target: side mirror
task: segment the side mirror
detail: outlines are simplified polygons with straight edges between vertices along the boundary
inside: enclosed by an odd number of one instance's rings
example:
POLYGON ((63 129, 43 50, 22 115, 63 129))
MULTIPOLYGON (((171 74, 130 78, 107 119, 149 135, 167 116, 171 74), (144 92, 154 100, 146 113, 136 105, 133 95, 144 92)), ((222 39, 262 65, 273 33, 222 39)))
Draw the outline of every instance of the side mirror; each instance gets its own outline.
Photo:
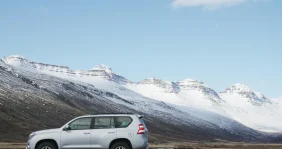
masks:
POLYGON ((71 130, 72 129, 68 126, 70 125, 66 125, 63 129, 65 131, 71 130))

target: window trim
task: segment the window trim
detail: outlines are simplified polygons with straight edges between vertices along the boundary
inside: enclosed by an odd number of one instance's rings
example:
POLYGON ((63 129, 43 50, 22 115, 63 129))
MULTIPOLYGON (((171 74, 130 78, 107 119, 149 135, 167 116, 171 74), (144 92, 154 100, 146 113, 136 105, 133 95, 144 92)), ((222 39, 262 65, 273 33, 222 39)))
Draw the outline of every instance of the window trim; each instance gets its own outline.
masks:
POLYGON ((97 129, 99 128, 94 128, 95 124, 95 119, 97 118, 112 118, 112 119, 111 119, 111 123, 112 125, 112 120, 113 118, 114 126, 114 128, 102 128, 105 129, 121 129, 126 128, 130 126, 132 124, 133 120, 130 116, 98 116, 94 117, 88 116, 90 117, 81 117, 73 120, 66 125, 69 125, 73 122, 80 119, 87 118, 91 118, 90 127, 89 129, 78 129, 72 130, 70 131, 83 130, 88 130, 97 129), (117 117, 123 117, 130 118, 131 120, 131 122, 127 125, 129 126, 118 128, 120 127, 116 127, 116 123, 115 122, 117 117))

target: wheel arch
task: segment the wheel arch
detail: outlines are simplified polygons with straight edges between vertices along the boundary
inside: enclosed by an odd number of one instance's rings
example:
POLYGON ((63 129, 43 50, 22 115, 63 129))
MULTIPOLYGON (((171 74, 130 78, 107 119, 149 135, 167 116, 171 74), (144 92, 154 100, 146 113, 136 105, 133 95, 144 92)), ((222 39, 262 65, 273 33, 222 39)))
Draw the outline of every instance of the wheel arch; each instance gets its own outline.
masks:
POLYGON ((132 149, 132 146, 131 141, 125 138, 118 138, 112 141, 111 142, 109 146, 109 149, 113 146, 111 145, 113 145, 118 142, 124 142, 128 144, 130 148, 131 149, 132 149))
POLYGON ((54 139, 44 139, 39 141, 38 141, 35 146, 35 149, 37 149, 38 145, 39 145, 44 142, 49 142, 53 143, 56 147, 58 149, 59 149, 58 144, 54 139))

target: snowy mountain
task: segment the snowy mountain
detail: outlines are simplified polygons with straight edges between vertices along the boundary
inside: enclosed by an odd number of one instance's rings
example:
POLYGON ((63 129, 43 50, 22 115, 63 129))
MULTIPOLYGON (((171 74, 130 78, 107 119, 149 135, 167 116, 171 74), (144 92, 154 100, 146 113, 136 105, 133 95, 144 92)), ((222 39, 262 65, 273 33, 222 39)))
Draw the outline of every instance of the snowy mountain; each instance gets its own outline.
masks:
POLYGON ((129 82, 125 78, 112 72, 111 68, 107 66, 101 64, 96 66, 90 70, 72 70, 69 68, 65 66, 61 66, 46 64, 34 62, 31 62, 23 57, 21 56, 13 55, 3 58, 2 57, 2 61, 9 65, 17 67, 22 69, 33 70, 39 72, 48 74, 53 75, 60 74, 58 73, 64 74, 69 76, 82 77, 90 76, 95 77, 95 76, 111 81, 119 82, 120 83, 125 82, 129 82))
POLYGON ((246 85, 237 83, 232 85, 224 91, 220 93, 220 96, 223 98, 227 98, 225 99, 231 100, 232 95, 234 97, 235 97, 234 101, 229 101, 227 102, 232 102, 234 105, 240 102, 241 101, 236 100, 238 97, 243 98, 244 102, 247 102, 253 105, 260 106, 267 103, 271 103, 271 101, 261 93, 257 92, 252 90, 247 86, 246 85), (226 97, 229 96, 228 98, 226 97))
POLYGON ((205 82, 200 82, 196 80, 190 79, 184 79, 186 80, 178 81, 177 83, 183 91, 184 90, 189 91, 189 90, 191 91, 192 90, 200 92, 215 102, 221 101, 220 97, 218 95, 214 90, 210 88, 205 84, 203 83, 205 82))
MULTIPOLYGON (((32 62, 20 56, 10 56, 3 58, 0 62, 0 106, 5 108, 0 108, 4 115, 0 120, 7 122, 7 126, 12 125, 17 130, 31 130, 32 128, 25 129, 24 127, 14 126, 10 119, 19 121, 23 118, 29 119, 29 121, 40 120, 35 128, 59 126, 67 119, 73 116, 88 113, 123 112, 130 112, 139 113, 145 115, 151 133, 151 140, 162 137, 164 132, 175 135, 175 140, 210 140, 219 139, 237 141, 270 141, 275 139, 280 136, 276 134, 265 133, 268 132, 282 132, 282 123, 278 117, 282 115, 281 106, 268 99, 263 95, 250 89, 246 86, 238 84, 233 85, 219 94, 202 82, 191 79, 186 79, 178 82, 166 81, 156 78, 151 78, 145 79, 139 82, 133 82, 113 72, 110 67, 103 65, 98 65, 89 70, 72 70, 68 67, 32 62), (43 122, 44 118, 56 116, 63 111, 61 118, 62 119, 52 125, 43 122), (19 115, 19 117, 14 117, 14 115, 19 115)), ((28 122, 21 125, 28 127, 28 122)))
POLYGON ((224 91, 220 93, 220 96, 226 103, 224 108, 227 116, 230 118, 235 120, 247 126, 261 131, 270 132, 282 132, 282 122, 279 118, 282 116, 282 112, 280 104, 278 102, 274 102, 266 97, 261 93, 258 92, 251 89, 247 85, 237 83, 230 86, 224 91))
POLYGON ((147 85, 151 86, 155 86, 163 90, 163 92, 168 93, 178 93, 179 91, 179 87, 176 83, 169 81, 164 81, 160 79, 156 78, 149 78, 145 79, 137 83, 137 85, 141 85, 142 87, 142 85, 146 86, 147 85))
POLYGON ((101 65, 98 65, 92 68, 91 70, 98 71, 104 71, 109 74, 112 74, 113 73, 111 68, 103 64, 99 64, 101 65))

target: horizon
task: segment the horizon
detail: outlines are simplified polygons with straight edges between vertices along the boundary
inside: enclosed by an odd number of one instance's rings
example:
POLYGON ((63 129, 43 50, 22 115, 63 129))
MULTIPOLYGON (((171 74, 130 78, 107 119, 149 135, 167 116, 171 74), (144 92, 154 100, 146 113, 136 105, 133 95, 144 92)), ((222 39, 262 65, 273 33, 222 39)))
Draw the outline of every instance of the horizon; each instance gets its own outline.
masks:
POLYGON ((10 1, 0 1, 0 32, 1 48, 0 58, 11 55, 20 55, 32 61, 63 66, 67 66, 71 69, 79 69, 88 70, 99 64, 104 64, 110 67, 117 73, 128 79, 136 82, 145 78, 154 77, 164 80, 176 81, 190 78, 202 81, 217 92, 222 91, 232 84, 237 83, 245 84, 254 90, 262 93, 269 98, 282 98, 282 92, 282 27, 282 1, 273 0, 261 1, 245 0, 239 1, 233 0, 214 3, 210 1, 179 0, 133 1, 128 0, 118 1, 89 1, 81 3, 74 1, 39 1, 27 2, 21 1, 14 3, 10 1))

